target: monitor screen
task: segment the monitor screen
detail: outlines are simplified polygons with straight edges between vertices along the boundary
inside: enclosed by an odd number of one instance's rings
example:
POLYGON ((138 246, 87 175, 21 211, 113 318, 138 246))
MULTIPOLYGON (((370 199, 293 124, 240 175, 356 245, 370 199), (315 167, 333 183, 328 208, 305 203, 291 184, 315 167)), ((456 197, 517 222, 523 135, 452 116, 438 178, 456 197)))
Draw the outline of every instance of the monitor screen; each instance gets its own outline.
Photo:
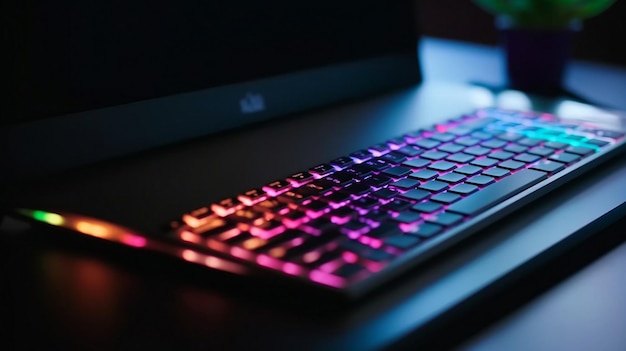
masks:
POLYGON ((4 123, 16 123, 204 89, 358 59, 378 56, 390 52, 415 48, 414 11, 407 11, 408 1, 355 0, 349 1, 227 0, 137 1, 115 0, 40 0, 35 2, 13 2, 8 24, 10 59, 8 72, 9 96, 3 104, 4 123))
POLYGON ((0 147, 6 167, 0 178, 25 179, 121 156, 266 120, 418 83, 421 79, 417 51, 416 0, 328 0, 302 1, 272 0, 180 0, 176 1, 68 0, 39 0, 35 1, 12 1, 4 6, 0 85, 4 88, 0 103, 0 147))

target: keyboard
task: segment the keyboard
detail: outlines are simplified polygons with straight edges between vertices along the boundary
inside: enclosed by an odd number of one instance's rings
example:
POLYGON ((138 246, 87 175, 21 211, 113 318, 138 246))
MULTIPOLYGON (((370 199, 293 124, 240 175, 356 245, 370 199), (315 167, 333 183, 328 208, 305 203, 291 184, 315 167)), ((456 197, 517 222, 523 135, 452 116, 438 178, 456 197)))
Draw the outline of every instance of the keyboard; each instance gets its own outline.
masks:
POLYGON ((463 240, 514 210, 546 194, 625 148, 625 132, 600 127, 588 121, 563 119, 552 114, 528 111, 514 111, 491 108, 476 111, 427 128, 414 131, 332 160, 183 214, 171 223, 167 240, 150 238, 113 224, 83 217, 20 209, 22 215, 128 245, 167 253, 197 264, 242 275, 267 274, 279 279, 353 296, 362 295, 463 240))

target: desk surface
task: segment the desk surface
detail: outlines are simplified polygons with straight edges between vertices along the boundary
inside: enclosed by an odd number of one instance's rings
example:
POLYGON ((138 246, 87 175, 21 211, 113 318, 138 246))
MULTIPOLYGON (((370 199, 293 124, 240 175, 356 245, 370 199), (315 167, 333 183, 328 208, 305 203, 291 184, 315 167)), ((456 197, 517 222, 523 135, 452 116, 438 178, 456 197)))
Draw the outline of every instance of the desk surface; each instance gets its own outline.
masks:
MULTIPOLYGON (((622 350, 626 347, 626 297, 626 244, 622 244, 607 254, 535 299, 462 344, 459 349, 480 350, 622 350)), ((504 85, 504 67, 497 48, 455 41, 427 38, 422 41, 422 61, 426 80, 444 80, 482 83, 496 87, 504 85), (490 70, 467 70, 473 66, 494 68, 490 70), (458 56, 463 57, 465 64, 458 65, 458 56)), ((584 61, 573 61, 566 78, 566 86, 574 92, 597 104, 626 110, 626 67, 610 66, 584 61)))
MULTIPOLYGON (((12 341, 23 348, 33 347, 39 339, 77 349, 95 349, 147 347, 192 348, 204 349, 208 345, 229 350, 234 345, 261 345, 274 342, 278 332, 286 338, 315 338, 334 330, 325 328, 323 319, 305 318, 294 313, 275 311, 253 302, 247 303, 206 286, 193 284, 166 276, 177 271, 168 267, 124 266, 130 259, 120 261, 103 259, 45 242, 34 242, 8 235, 2 238, 0 250, 3 283, 2 292, 10 295, 3 299, 2 309, 9 308, 9 313, 2 313, 17 330, 12 341), (259 340, 240 340, 251 335, 259 340), (281 315, 278 323, 275 315, 281 315)), ((375 339, 381 335, 367 335, 362 332, 406 328, 400 331, 409 331, 410 325, 402 324, 402 316, 409 312, 423 313, 424 318, 438 311, 433 307, 440 300, 454 295, 454 283, 480 286, 481 271, 488 270, 506 272, 506 264, 515 265, 515 254, 522 255, 525 248, 532 247, 533 235, 506 236, 509 225, 521 233, 534 230, 530 224, 526 230, 524 223, 532 217, 535 229, 543 221, 548 224, 553 216, 564 216, 565 206, 582 214, 562 225, 574 230, 592 218, 587 215, 603 205, 609 210, 618 203, 594 205, 594 201, 610 195, 616 202, 626 194, 626 183, 619 183, 618 194, 612 197, 611 188, 588 181, 577 184, 585 190, 579 193, 561 192, 552 197, 541 207, 526 210, 505 228, 501 228, 491 244, 499 246, 476 264, 471 258, 471 249, 455 260, 473 262, 454 269, 455 278, 420 290, 420 299, 411 299, 398 293, 375 305, 379 309, 389 305, 388 319, 378 319, 366 325, 356 337, 375 339), (557 203, 561 199, 572 200, 570 205, 550 208, 549 203, 557 203), (393 328, 384 321, 397 322, 393 328), (396 303, 400 296, 404 302, 396 303)), ((496 49, 431 39, 422 42, 426 80, 475 81, 495 86, 501 83, 496 49), (475 76, 477 64, 488 68, 493 75, 475 76)), ((532 314, 534 302, 525 309, 468 342, 464 347, 489 348, 495 345, 507 348, 529 338, 528 329, 517 327, 516 316, 522 314, 525 321, 540 318, 548 323, 559 324, 558 316, 551 322, 543 315, 532 314)), ((606 73, 606 80, 599 87, 608 88, 604 94, 595 89, 587 96, 600 103, 626 109, 626 102, 619 99, 614 91, 626 91, 626 70, 576 62, 570 77, 587 72, 589 79, 596 79, 606 73)), ((597 176, 614 183, 626 177, 626 166, 618 162, 597 176)), ((357 308, 346 323, 355 323, 377 312, 357 308)), ((570 86, 582 95, 592 85, 585 79, 575 79, 570 86)), ((428 276, 410 285, 427 286, 428 276)), ((559 294, 560 286, 545 295, 559 294)), ((597 335, 591 333, 584 338, 592 339, 597 335)))

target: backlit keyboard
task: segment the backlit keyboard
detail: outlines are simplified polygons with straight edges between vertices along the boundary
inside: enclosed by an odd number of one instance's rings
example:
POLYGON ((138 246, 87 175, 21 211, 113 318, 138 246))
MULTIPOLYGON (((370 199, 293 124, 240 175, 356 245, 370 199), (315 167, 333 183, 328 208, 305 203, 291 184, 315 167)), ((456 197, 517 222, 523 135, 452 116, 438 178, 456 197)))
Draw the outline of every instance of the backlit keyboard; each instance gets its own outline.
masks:
POLYGON ((624 133, 581 120, 565 120, 551 114, 490 109, 484 109, 425 129, 417 130, 310 168, 186 213, 172 223, 169 240, 147 237, 114 225, 80 217, 25 210, 19 212, 31 218, 128 245, 168 253, 198 264, 243 275, 260 273, 354 296, 366 292, 501 218, 508 213, 570 180, 625 148, 624 133))
POLYGON ((324 286, 341 289, 364 282, 393 268, 409 264, 420 260, 420 256, 437 247, 476 224, 475 218, 516 195, 615 145, 624 139, 624 133, 593 128, 579 123, 565 123, 553 115, 485 109, 428 129, 418 130, 316 166, 185 214, 175 227, 176 235, 182 240, 204 250, 215 251, 232 259, 324 286))

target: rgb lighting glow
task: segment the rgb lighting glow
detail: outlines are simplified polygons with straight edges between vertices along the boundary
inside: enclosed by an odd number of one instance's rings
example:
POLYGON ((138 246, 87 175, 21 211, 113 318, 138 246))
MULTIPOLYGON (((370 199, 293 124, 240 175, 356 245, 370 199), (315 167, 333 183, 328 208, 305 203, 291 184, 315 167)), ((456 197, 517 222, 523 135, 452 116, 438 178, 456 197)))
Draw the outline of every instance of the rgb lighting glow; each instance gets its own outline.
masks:
POLYGON ((36 220, 47 223, 52 225, 59 226, 63 225, 65 223, 65 219, 60 215, 55 213, 48 212, 35 210, 36 211, 29 211, 31 212, 30 217, 31 217, 36 220))

